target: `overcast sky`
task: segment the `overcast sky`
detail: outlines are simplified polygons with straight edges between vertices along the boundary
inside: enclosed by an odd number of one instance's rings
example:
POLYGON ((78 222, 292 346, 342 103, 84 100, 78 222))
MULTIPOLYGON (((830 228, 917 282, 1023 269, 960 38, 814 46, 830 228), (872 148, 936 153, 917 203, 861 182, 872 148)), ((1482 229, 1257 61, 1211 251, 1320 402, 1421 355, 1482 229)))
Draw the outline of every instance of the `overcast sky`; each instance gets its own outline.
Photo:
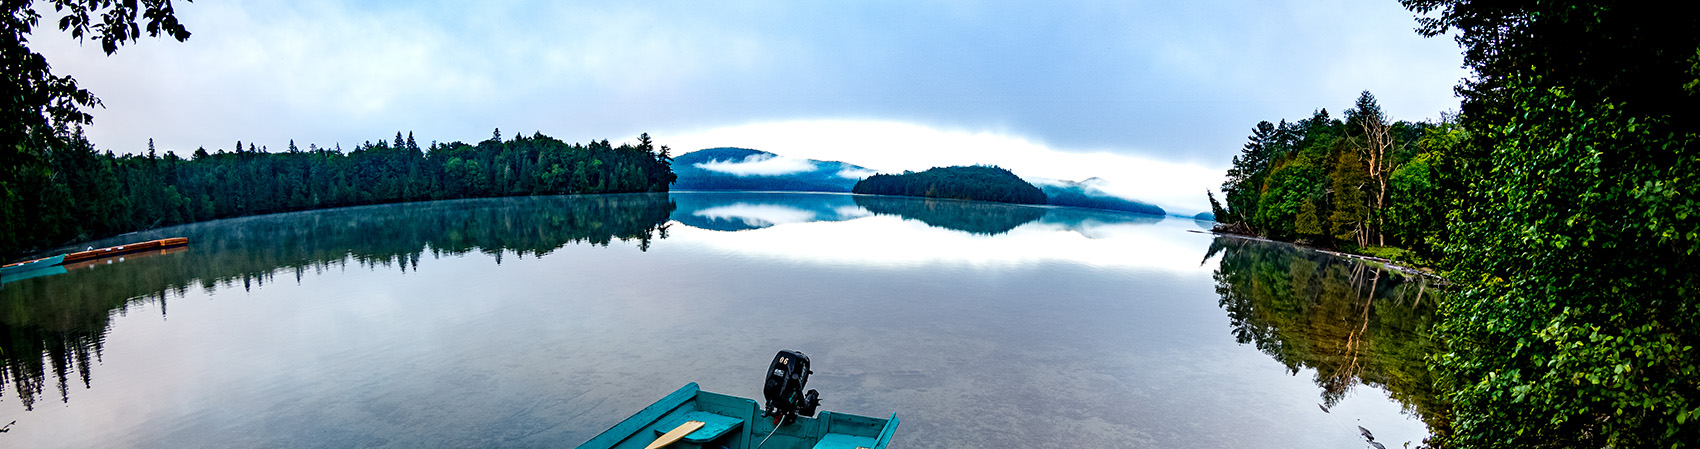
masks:
POLYGON ((1067 179, 1104 178, 1128 193, 1176 210, 1203 207, 1202 189, 1215 187, 1257 120, 1299 119, 1322 107, 1337 115, 1363 90, 1371 90, 1394 119, 1425 120, 1458 107, 1450 88, 1466 75, 1452 40, 1417 36, 1413 16, 1394 0, 1087 2, 807 2, 517 2, 260 0, 177 4, 178 16, 195 35, 187 42, 151 39, 104 57, 97 42, 81 46, 53 26, 59 16, 48 8, 32 46, 47 56, 57 74, 74 76, 105 101, 88 133, 99 148, 122 152, 144 151, 150 136, 161 150, 230 149, 238 139, 282 150, 289 140, 345 148, 412 130, 420 141, 479 141, 499 127, 506 136, 537 131, 569 141, 627 141, 644 131, 680 153, 713 146, 740 146, 800 157, 840 160, 884 171, 918 170, 941 164, 995 163, 1028 177, 1067 179))

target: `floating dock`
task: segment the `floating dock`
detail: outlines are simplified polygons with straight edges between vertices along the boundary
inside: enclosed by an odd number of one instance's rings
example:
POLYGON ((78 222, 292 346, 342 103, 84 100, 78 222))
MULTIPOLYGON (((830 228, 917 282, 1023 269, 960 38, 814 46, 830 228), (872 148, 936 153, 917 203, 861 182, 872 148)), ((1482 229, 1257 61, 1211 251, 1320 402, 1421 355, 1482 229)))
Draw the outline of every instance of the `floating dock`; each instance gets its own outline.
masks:
POLYGON ((90 265, 94 261, 106 258, 151 251, 181 248, 188 244, 188 239, 184 237, 175 237, 89 250, 58 255, 0 266, 0 278, 7 282, 45 275, 60 273, 69 268, 77 268, 90 265), (57 268, 56 272, 48 270, 57 268))
POLYGON ((99 259, 133 253, 152 250, 184 246, 188 244, 188 239, 183 237, 176 237, 149 241, 126 245, 109 247, 65 254, 62 263, 67 264, 99 259))

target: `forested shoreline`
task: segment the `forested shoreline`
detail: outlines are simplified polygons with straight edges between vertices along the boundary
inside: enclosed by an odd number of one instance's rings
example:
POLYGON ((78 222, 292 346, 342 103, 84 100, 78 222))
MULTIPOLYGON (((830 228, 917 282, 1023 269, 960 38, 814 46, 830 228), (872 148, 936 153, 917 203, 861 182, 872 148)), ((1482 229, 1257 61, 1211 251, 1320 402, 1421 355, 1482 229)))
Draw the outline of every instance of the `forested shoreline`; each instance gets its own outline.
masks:
POLYGON ((1465 67, 1474 72, 1457 87, 1462 110, 1435 123, 1389 122, 1366 91, 1341 122, 1320 113, 1295 123, 1259 123, 1227 176, 1222 201, 1210 197, 1222 230, 1431 264, 1456 286, 1439 305, 1434 352, 1428 358, 1441 408, 1452 411, 1427 445, 1438 447, 1693 447, 1700 435, 1700 301, 1700 168, 1700 17, 1646 2, 1530 2, 1479 0, 1401 0, 1417 16, 1418 34, 1451 37, 1462 47, 1465 67))
POLYGON ((1450 115, 1438 123, 1395 121, 1386 116, 1374 95, 1365 90, 1344 114, 1344 120, 1333 118, 1324 107, 1305 119, 1258 122, 1227 174, 1221 201, 1209 195, 1220 230, 1395 259, 1405 263, 1431 265, 1439 256, 1439 241, 1446 229, 1446 212, 1458 195, 1463 182, 1458 177, 1455 154, 1464 132, 1450 115))
POLYGON ((656 145, 646 133, 634 144, 613 145, 606 140, 572 144, 538 133, 504 140, 497 129, 489 140, 470 144, 461 142, 431 143, 421 148, 412 134, 397 133, 393 139, 362 143, 345 152, 341 147, 298 146, 292 141, 280 152, 250 143, 237 142, 232 150, 200 148, 185 157, 149 148, 144 152, 124 154, 97 151, 77 127, 62 141, 11 182, 0 202, 0 254, 9 259, 28 253, 122 233, 207 220, 269 213, 396 202, 529 195, 664 192, 674 180, 669 147, 656 145))

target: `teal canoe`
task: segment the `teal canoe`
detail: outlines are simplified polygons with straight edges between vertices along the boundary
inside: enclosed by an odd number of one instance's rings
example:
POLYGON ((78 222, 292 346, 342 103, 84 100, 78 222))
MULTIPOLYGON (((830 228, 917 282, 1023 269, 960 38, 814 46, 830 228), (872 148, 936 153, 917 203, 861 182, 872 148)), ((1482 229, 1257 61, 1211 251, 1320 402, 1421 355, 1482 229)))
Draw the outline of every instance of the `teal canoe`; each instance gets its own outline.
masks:
POLYGON ((61 254, 55 256, 0 266, 0 276, 8 277, 16 275, 20 275, 24 273, 48 268, 59 265, 63 262, 65 255, 61 254))
POLYGON ((685 449, 704 448, 760 449, 883 449, 887 447, 899 423, 895 414, 886 419, 824 411, 815 417, 799 416, 793 422, 775 427, 772 419, 763 417, 761 408, 751 399, 703 391, 693 381, 577 447, 581 449, 643 449, 657 443, 676 440, 664 447, 685 449))

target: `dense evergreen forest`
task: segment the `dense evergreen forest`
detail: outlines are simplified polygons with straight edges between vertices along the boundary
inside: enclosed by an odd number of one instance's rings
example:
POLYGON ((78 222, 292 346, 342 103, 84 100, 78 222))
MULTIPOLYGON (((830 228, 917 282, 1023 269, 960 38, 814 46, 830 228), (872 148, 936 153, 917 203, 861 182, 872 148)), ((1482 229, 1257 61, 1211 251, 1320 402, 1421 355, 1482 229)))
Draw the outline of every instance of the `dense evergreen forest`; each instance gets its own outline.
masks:
POLYGON ((1218 219, 1230 230, 1418 260, 1440 268, 1457 289, 1441 303, 1434 335, 1439 348, 1428 358, 1452 428, 1435 430, 1434 446, 1505 448, 1540 447, 1693 447, 1700 438, 1700 252, 1700 106, 1700 15, 1679 13, 1658 2, 1609 1, 1400 0, 1418 15, 1418 33, 1430 37, 1451 36, 1463 49, 1464 63, 1475 74, 1457 88, 1463 110, 1435 124, 1389 123, 1367 92, 1339 123, 1321 113, 1295 123, 1259 123, 1223 185, 1225 207, 1211 198, 1218 219))
POLYGON ((991 166, 955 166, 934 168, 920 172, 906 172, 902 174, 876 174, 856 183, 852 190, 853 193, 864 194, 909 196, 999 202, 1021 204, 1046 204, 1047 198, 1041 190, 1005 169, 991 166))
POLYGON ((392 202, 524 195, 650 192, 666 191, 674 178, 668 147, 655 145, 646 133, 634 144, 611 145, 607 140, 572 145, 540 133, 503 140, 498 129, 489 140, 471 144, 456 142, 421 147, 411 134, 397 133, 393 140, 361 143, 345 153, 341 148, 299 147, 292 141, 282 152, 239 142, 229 151, 197 149, 187 158, 149 148, 146 152, 122 155, 96 151, 77 127, 63 145, 48 149, 37 167, 9 183, 8 197, 0 198, 0 253, 9 257, 89 239, 169 225, 256 214, 392 202))

